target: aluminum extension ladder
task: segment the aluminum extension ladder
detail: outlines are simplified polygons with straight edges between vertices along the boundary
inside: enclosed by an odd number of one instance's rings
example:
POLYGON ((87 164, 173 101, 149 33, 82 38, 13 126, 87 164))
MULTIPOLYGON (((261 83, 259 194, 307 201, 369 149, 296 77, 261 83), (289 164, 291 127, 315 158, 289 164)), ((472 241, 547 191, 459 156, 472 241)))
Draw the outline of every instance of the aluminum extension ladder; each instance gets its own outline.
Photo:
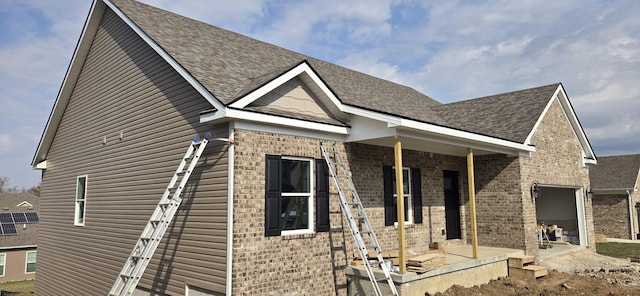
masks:
POLYGON ((320 143, 321 151, 329 169, 330 174, 336 185, 339 194, 341 209, 346 219, 370 280, 377 296, 383 296, 379 283, 386 282, 391 290, 391 295, 397 296, 398 292, 391 277, 389 268, 384 262, 381 249, 374 233, 370 222, 366 215, 365 210, 353 183, 350 172, 348 170, 341 155, 338 150, 335 143, 333 144, 330 152, 328 152, 322 141, 320 143), (371 265, 377 265, 383 270, 384 278, 376 278, 371 265), (370 250, 377 254, 377 260, 368 260, 368 254, 370 250), (363 235, 369 237, 369 245, 366 244, 363 235), (346 180, 348 184, 347 189, 341 182, 341 180, 346 180), (332 162, 330 153, 333 154, 336 164, 332 162), (348 199, 348 192, 351 196, 351 200, 348 199), (352 210, 355 210, 355 217, 352 210), (359 224, 363 225, 360 228, 359 224))
POLYGON ((180 205, 182 200, 182 191, 186 184, 203 151, 210 139, 211 135, 207 133, 202 139, 196 134, 186 153, 180 163, 152 215, 119 274, 109 293, 110 296, 119 296, 132 295, 150 260, 157 248, 168 226, 172 220, 180 205))

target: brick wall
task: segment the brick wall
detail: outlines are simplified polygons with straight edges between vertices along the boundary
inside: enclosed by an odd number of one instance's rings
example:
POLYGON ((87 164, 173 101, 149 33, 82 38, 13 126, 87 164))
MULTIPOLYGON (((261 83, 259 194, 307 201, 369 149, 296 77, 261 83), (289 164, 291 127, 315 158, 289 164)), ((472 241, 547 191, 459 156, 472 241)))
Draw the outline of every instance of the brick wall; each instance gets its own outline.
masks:
MULTIPOLYGON (((340 252, 339 248, 344 242, 343 236, 325 232, 306 235, 280 236, 265 237, 264 226, 265 155, 270 154, 313 158, 318 159, 322 158, 318 139, 280 135, 242 130, 235 130, 234 182, 233 253, 232 290, 234 295, 346 295, 346 283, 346 279, 341 268, 347 264, 344 251, 340 252), (337 246, 334 250, 330 245, 337 246)), ((338 204, 332 201, 330 210, 339 211, 338 204)), ((336 215, 332 215, 332 220, 341 219, 336 215)), ((331 222, 339 224, 339 220, 331 222)))
MULTIPOLYGON (((264 237, 264 209, 265 155, 270 154, 316 158, 322 158, 318 139, 236 130, 234 177, 233 294, 238 295, 258 294, 263 295, 309 295, 346 294, 346 279, 342 271, 353 251, 353 243, 335 198, 331 199, 331 226, 344 226, 344 233, 317 233, 308 235, 264 237)), ((479 245, 519 248, 535 256, 538 252, 536 234, 536 212, 529 190, 532 182, 589 188, 588 170, 582 164, 580 147, 558 103, 554 102, 534 135, 532 142, 536 149, 531 158, 496 155, 478 155, 474 159, 479 245)), ((443 170, 457 171, 459 175, 462 229, 462 240, 469 242, 469 227, 466 158, 403 149, 403 163, 405 167, 420 167, 423 198, 423 223, 406 226, 406 243, 408 248, 422 249, 431 241, 443 242, 446 237, 440 230, 446 229, 443 182, 443 170)), ((337 143, 353 173, 353 181, 363 202, 382 248, 386 250, 398 249, 397 232, 395 226, 384 226, 383 174, 382 166, 394 166, 394 148, 351 143, 347 144, 337 143)), ((593 219, 590 199, 585 198, 589 244, 594 245, 593 219)), ((331 191, 336 191, 331 181, 331 191)))
MULTIPOLYGON (((487 155, 475 156, 474 162, 476 193, 476 202, 478 230, 478 241, 479 245, 524 249, 526 245, 524 236, 525 230, 523 216, 522 193, 520 189, 520 170, 517 157, 495 155, 487 155)), ((467 226, 470 232, 470 221, 467 226)))
MULTIPOLYGON (((353 241, 336 200, 333 196, 330 203, 332 227, 343 227, 343 233, 330 232, 307 235, 264 237, 264 175, 265 155, 270 154, 317 158, 322 158, 318 139, 273 134, 241 130, 235 130, 235 137, 234 193, 233 246, 233 295, 325 295, 346 295, 346 279, 342 270, 354 250, 353 241)), ((443 182, 442 170, 460 171, 461 204, 466 200, 466 163, 465 158, 403 150, 404 167, 420 167, 423 198, 423 223, 406 226, 406 242, 409 249, 425 249, 429 242, 446 240, 440 230, 445 228, 443 182)), ((395 226, 384 226, 383 176, 382 165, 394 165, 394 154, 392 148, 360 144, 345 144, 337 143, 353 173, 353 181, 363 202, 372 225, 383 250, 394 250, 398 247, 397 232, 395 226)), ((330 181, 331 190, 335 193, 335 185, 330 181)), ((466 217, 462 206, 462 218, 466 217)))
MULTIPOLYGON (((530 193, 530 189, 533 183, 574 187, 579 188, 584 192, 584 188, 589 188, 589 179, 588 168, 583 166, 581 148, 558 101, 555 99, 541 122, 531 140, 531 144, 535 146, 536 150, 530 158, 520 157, 519 161, 521 168, 521 184, 524 227, 527 254, 538 254, 538 243, 536 235, 536 225, 535 205, 530 193)), ((593 219, 591 199, 584 196, 588 243, 591 246, 595 246, 595 235, 593 225, 593 219)))
POLYGON ((616 238, 629 239, 630 234, 629 223, 629 219, 628 194, 598 194, 593 197, 593 213, 595 224, 595 233, 604 234, 610 238, 616 238))

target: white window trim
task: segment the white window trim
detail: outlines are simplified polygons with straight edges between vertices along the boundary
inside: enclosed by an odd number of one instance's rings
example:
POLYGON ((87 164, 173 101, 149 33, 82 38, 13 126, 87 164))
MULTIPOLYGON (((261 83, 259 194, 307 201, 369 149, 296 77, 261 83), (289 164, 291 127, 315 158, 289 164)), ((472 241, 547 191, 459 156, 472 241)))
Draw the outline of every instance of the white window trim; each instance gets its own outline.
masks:
POLYGON ((27 251, 25 257, 25 274, 33 274, 37 271, 29 272, 27 271, 27 267, 30 262, 29 261, 28 262, 29 254, 32 253, 36 253, 36 260, 33 262, 30 263, 32 263, 37 265, 37 251, 27 251))
POLYGON ((1 272, 0 277, 4 277, 6 274, 6 261, 7 253, 0 253, 0 255, 4 255, 2 256, 2 260, 0 262, 0 266, 2 266, 2 274, 1 272))
POLYGON ((289 193, 281 192, 281 198, 287 196, 308 196, 309 200, 308 201, 309 210, 308 217, 308 229, 282 230, 281 232, 281 236, 294 235, 307 234, 311 234, 315 233, 315 193, 315 164, 312 158, 295 157, 287 156, 281 156, 281 160, 292 160, 307 161, 310 163, 309 168, 310 172, 309 173, 310 181, 309 188, 310 192, 308 194, 302 193, 289 193))
POLYGON ((74 203, 75 201, 74 210, 74 225, 77 226, 84 226, 85 224, 86 218, 87 196, 88 179, 88 175, 82 175, 77 177, 77 179, 75 191, 75 198, 74 203), (85 181, 84 184, 84 196, 83 194, 84 199, 81 201, 84 201, 84 205, 82 209, 82 221, 79 221, 79 209, 78 190, 79 180, 83 177, 85 181))
MULTIPOLYGON (((412 186, 411 179, 412 181, 411 170, 409 167, 403 167, 403 172, 407 171, 408 178, 406 181, 408 185, 409 192, 408 196, 404 195, 405 198, 407 198, 407 205, 404 205, 408 207, 407 215, 409 217, 405 217, 405 225, 410 225, 414 224, 414 219, 412 198, 412 186)), ((392 168, 393 176, 392 174, 393 180, 394 185, 395 183, 395 165, 392 168)), ((397 200, 397 192, 393 194, 393 198, 397 200)), ((398 221, 394 221, 394 225, 397 229, 398 225, 398 221)), ((396 211, 397 209, 397 202, 396 204, 396 211)), ((395 186, 394 189, 395 191, 395 186)))

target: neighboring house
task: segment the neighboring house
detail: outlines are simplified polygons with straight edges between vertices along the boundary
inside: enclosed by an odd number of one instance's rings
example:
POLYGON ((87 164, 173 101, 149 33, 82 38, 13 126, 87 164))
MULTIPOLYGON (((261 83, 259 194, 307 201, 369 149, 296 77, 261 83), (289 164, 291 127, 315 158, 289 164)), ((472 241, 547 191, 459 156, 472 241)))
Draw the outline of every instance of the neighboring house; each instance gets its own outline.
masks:
POLYGON ((99 0, 94 3, 32 163, 35 168, 42 169, 42 231, 39 237, 39 274, 35 293, 50 295, 105 295, 110 289, 194 135, 209 131, 216 137, 234 139, 233 144, 221 140, 210 143, 183 193, 185 198, 137 288, 147 294, 196 295, 344 295, 346 288, 345 263, 354 249, 346 226, 340 234, 328 230, 341 225, 338 202, 324 191, 328 183, 318 142, 335 143, 349 164, 354 181, 383 249, 398 249, 392 166, 403 166, 406 195, 406 247, 421 248, 430 242, 471 241, 467 159, 473 160, 479 245, 517 248, 538 255, 537 224, 539 220, 558 220, 575 225, 581 246, 594 246, 591 200, 583 194, 589 186, 588 165, 597 161, 561 83, 445 105, 410 88, 297 53, 130 0, 99 0), (301 214, 281 220, 289 202, 297 202, 301 214), (402 164, 394 162, 394 144, 401 143, 402 164))
POLYGON ((640 184, 640 154, 626 155, 600 157, 597 165, 590 168, 591 191, 593 195, 593 209, 595 232, 611 238, 632 239, 640 239, 639 223, 640 211, 640 195, 638 191, 640 184))
POLYGON ((4 282, 26 280, 35 278, 37 250, 37 237, 39 217, 38 218, 39 197, 29 193, 0 193, 0 282, 4 282))

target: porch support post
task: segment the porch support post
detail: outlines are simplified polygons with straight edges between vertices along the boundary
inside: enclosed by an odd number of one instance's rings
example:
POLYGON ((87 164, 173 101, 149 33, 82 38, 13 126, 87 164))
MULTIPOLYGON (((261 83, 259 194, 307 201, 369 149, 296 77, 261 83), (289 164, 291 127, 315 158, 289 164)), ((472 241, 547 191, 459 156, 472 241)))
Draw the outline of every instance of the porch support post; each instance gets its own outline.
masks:
POLYGON ((397 219, 398 231, 399 273, 406 273, 405 243, 405 228, 404 205, 403 170, 401 141, 399 137, 395 137, 394 151, 395 157, 395 172, 397 200, 397 219))
POLYGON ((467 164, 469 193, 470 207, 471 232, 472 244, 473 258, 477 260, 478 256, 477 230, 476 213, 475 195, 474 172, 474 167, 473 150, 469 148, 467 155, 467 164))

